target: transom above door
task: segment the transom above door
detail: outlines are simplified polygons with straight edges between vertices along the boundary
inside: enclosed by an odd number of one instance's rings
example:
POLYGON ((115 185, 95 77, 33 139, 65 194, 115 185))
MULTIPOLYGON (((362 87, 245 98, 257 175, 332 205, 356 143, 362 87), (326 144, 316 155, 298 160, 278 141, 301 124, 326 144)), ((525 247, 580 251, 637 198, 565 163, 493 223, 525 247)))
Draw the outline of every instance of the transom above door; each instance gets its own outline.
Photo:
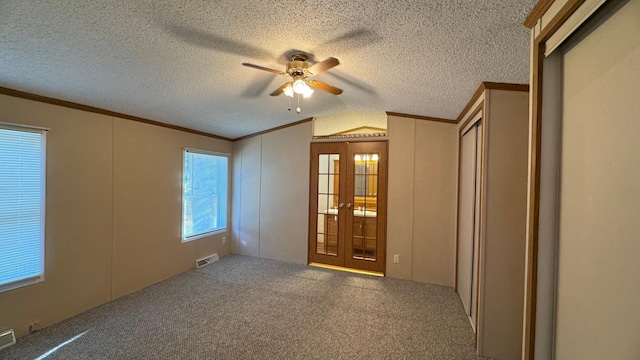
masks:
POLYGON ((387 142, 358 142, 354 143, 311 143, 310 219, 309 224, 309 262, 319 263, 383 273, 385 269, 386 243, 386 195, 387 173, 387 142))

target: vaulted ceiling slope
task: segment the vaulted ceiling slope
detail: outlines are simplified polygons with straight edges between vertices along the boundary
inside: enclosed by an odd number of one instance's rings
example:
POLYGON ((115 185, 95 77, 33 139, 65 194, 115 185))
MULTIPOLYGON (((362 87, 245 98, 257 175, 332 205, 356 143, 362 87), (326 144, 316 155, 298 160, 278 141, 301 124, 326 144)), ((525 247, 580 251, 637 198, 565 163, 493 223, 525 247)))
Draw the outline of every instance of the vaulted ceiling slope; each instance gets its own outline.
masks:
POLYGON ((529 59, 529 31, 521 24, 537 0, 388 0, 372 1, 240 0, 226 1, 178 0, 171 1, 129 0, 98 1, 88 0, 0 1, 0 86, 154 120, 232 138, 238 137, 313 116, 324 116, 353 111, 390 111, 454 119, 482 81, 528 83, 529 59), (340 65, 314 78, 344 89, 344 94, 337 96, 317 90, 310 99, 301 100, 302 114, 287 110, 288 97, 268 95, 286 80, 276 75, 241 66, 246 62, 283 70, 291 50, 301 50, 312 54, 315 63, 331 56, 339 59, 340 65))

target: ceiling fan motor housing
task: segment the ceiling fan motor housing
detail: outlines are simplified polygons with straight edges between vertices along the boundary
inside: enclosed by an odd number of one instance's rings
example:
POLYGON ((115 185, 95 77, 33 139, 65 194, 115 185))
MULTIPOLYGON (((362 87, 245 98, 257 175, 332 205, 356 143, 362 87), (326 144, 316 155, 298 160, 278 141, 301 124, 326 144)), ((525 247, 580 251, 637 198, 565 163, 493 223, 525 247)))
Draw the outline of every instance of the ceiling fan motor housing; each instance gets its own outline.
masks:
POLYGON ((293 60, 287 64, 287 68, 286 72, 292 77, 301 76, 307 77, 313 75, 307 70, 309 67, 309 63, 303 60, 293 60))

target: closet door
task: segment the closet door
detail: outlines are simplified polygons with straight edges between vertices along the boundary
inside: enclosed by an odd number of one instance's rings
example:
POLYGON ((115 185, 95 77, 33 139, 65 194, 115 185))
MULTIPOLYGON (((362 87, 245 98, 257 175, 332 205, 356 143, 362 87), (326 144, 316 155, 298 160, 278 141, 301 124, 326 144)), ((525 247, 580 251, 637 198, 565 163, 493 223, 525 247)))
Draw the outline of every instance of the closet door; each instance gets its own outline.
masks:
POLYGON ((480 154, 479 147, 479 130, 480 120, 461 136, 460 152, 459 197, 457 260, 457 278, 456 289, 459 294, 465 310, 475 328, 477 285, 478 274, 477 272, 479 245, 478 239, 479 235, 479 226, 478 217, 479 209, 478 192, 479 184, 478 179, 480 154))
POLYGON ((557 257, 555 359, 603 359, 640 360, 640 260, 640 26, 640 0, 614 2, 583 27, 587 35, 570 39, 563 49, 562 116, 557 257))

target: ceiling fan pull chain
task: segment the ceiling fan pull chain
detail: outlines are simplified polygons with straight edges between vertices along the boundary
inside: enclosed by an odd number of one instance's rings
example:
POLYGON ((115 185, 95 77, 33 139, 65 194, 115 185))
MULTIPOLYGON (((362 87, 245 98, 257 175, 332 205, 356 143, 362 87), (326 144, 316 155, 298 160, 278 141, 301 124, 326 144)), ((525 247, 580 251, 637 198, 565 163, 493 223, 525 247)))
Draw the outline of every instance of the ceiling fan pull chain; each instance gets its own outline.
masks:
POLYGON ((300 94, 297 94, 297 99, 298 105, 296 109, 296 111, 299 115, 301 111, 300 105, 299 107, 300 94))
POLYGON ((291 111, 291 97, 287 96, 289 104, 288 109, 288 111, 291 111))

